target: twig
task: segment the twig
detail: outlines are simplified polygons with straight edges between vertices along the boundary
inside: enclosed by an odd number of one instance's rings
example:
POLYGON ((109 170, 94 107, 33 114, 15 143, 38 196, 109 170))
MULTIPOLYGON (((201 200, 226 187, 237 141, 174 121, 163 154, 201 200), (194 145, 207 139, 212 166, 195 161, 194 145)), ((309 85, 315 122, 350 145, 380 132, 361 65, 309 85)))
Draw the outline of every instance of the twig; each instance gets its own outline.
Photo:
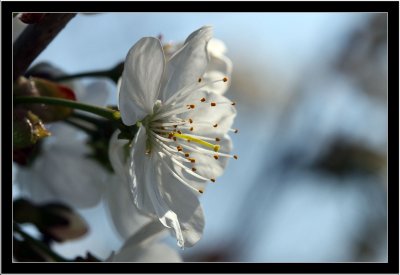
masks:
POLYGON ((49 13, 44 16, 44 18, 38 23, 27 26, 18 38, 13 45, 13 80, 15 81, 19 76, 24 74, 27 69, 33 61, 47 46, 55 37, 76 14, 77 13, 49 13))

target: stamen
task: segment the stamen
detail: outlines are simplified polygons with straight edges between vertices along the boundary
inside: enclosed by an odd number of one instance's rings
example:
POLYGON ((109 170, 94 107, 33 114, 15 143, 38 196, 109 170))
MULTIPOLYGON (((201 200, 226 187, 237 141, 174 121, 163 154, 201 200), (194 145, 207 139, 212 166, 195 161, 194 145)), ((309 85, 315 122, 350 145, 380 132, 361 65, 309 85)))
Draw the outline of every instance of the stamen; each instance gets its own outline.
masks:
POLYGON ((212 149, 216 152, 218 152, 220 148, 220 145, 215 145, 211 143, 209 143, 203 140, 185 134, 173 133, 173 139, 174 137, 176 141, 176 137, 183 139, 186 139, 188 142, 193 141, 197 143, 212 149))
POLYGON ((191 126, 190 131, 193 131, 194 128, 192 127, 191 126))
POLYGON ((217 123, 212 126, 215 128, 219 125, 217 123))
POLYGON ((220 138, 216 137, 215 140, 217 142, 221 141, 220 140, 220 138))
POLYGON ((189 123, 192 124, 193 122, 193 121, 190 117, 189 119, 189 123))
POLYGON ((237 104, 234 102, 232 102, 231 105, 234 106, 237 104))
POLYGON ((237 160, 238 158, 238 156, 237 155, 232 156, 235 157, 233 158, 237 160))
POLYGON ((188 157, 187 158, 191 155, 188 153, 183 154, 186 156, 184 157, 188 157))
POLYGON ((193 158, 188 158, 188 159, 191 163, 195 163, 195 159, 193 158))
POLYGON ((202 78, 198 78, 198 79, 199 84, 202 80, 202 78))
POLYGON ((193 167, 192 170, 194 172, 198 171, 197 170, 197 169, 193 167))
POLYGON ((218 160, 219 156, 218 158, 218 155, 214 155, 214 159, 218 160))
POLYGON ((229 78, 225 77, 223 78, 223 82, 227 82, 229 80, 227 79, 229 78))
POLYGON ((213 182, 217 181, 213 178, 209 180, 213 181, 211 182, 213 182))
POLYGON ((183 149, 181 146, 177 146, 177 149, 179 152, 184 150, 183 149))
POLYGON ((200 99, 201 102, 205 102, 206 100, 204 97, 200 99))
POLYGON ((214 103, 213 101, 211 104, 212 107, 215 107, 216 105, 215 101, 214 103))
POLYGON ((204 193, 204 190, 200 189, 197 191, 202 194, 204 193))

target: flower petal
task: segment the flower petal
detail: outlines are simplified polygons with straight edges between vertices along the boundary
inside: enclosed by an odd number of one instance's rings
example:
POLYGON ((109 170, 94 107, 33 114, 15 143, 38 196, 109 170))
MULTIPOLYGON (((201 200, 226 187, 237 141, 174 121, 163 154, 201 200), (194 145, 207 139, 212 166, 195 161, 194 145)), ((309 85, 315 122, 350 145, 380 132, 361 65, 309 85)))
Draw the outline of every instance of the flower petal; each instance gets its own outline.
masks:
POLYGON ((165 244, 160 243, 156 243, 148 246, 130 246, 123 249, 117 253, 110 259, 107 261, 116 262, 149 262, 160 263, 179 262, 183 262, 178 252, 165 244))
POLYGON ((202 237, 205 223, 203 211, 200 204, 197 196, 194 192, 184 185, 176 180, 170 180, 164 187, 165 194, 164 196, 167 203, 173 212, 177 215, 184 240, 184 247, 190 247, 197 243, 200 239, 202 237))
POLYGON ((162 90, 161 99, 164 102, 175 93, 184 87, 197 81, 205 72, 208 62, 207 44, 212 36, 212 28, 209 26, 205 26, 194 32, 187 38, 183 46, 171 58, 167 63, 164 82, 166 87, 162 90))
POLYGON ((122 238, 126 239, 136 233, 142 227, 149 222, 151 218, 139 212, 139 211, 133 202, 133 197, 129 188, 128 182, 123 180, 117 176, 112 176, 109 181, 109 189, 107 190, 105 199, 106 201, 109 214, 113 222, 115 228, 122 238))
MULTIPOLYGON (((149 197, 147 191, 146 185, 148 180, 151 182, 148 184, 155 184, 156 181, 155 178, 147 179, 148 175, 146 173, 147 166, 149 166, 149 158, 146 154, 146 142, 147 138, 146 133, 146 129, 141 126, 136 135, 135 141, 131 149, 131 153, 129 163, 129 169, 128 169, 130 180, 130 188, 132 193, 134 197, 134 203, 138 208, 146 213, 151 214, 156 214, 152 202, 149 197)), ((153 177, 156 175, 151 175, 149 176, 153 177)))
POLYGON ((138 41, 130 50, 126 58, 122 79, 121 86, 119 90, 119 108, 121 112, 122 121, 127 125, 131 125, 144 118, 147 114, 151 114, 153 110, 153 106, 159 94, 160 85, 163 74, 165 63, 164 53, 160 41, 152 37, 146 37, 138 41))
POLYGON ((74 144, 51 144, 38 159, 36 159, 32 167, 28 168, 20 168, 17 175, 17 180, 21 186, 21 190, 27 193, 29 197, 35 202, 40 203, 52 201, 59 201, 78 208, 92 207, 100 201, 104 190, 104 185, 106 177, 106 171, 98 164, 85 156, 88 152, 88 147, 83 143, 78 143, 74 144))
POLYGON ((231 82, 230 79, 232 72, 232 62, 229 58, 225 56, 226 48, 225 44, 220 40, 214 38, 209 41, 207 48, 210 56, 210 60, 207 67, 205 74, 203 76, 203 80, 206 82, 210 82, 210 84, 206 86, 206 89, 215 93, 220 94, 224 94, 229 87, 231 82), (211 83, 211 82, 219 79, 223 79, 225 77, 229 78, 227 82, 219 82, 211 83))
POLYGON ((186 120, 191 119, 193 120, 193 129, 192 133, 195 134, 214 138, 217 137, 221 138, 231 129, 236 113, 236 109, 228 98, 218 94, 204 90, 194 92, 183 100, 188 104, 197 103, 196 108, 189 112, 179 115, 179 117, 186 120), (203 98, 207 99, 204 103, 199 101, 203 98), (210 105, 215 102, 215 107, 210 105))
MULTIPOLYGON (((199 193, 196 193, 191 189, 175 178, 167 168, 163 165, 161 174, 163 182, 161 193, 164 200, 170 210, 175 213, 178 219, 181 232, 183 236, 185 247, 191 247, 201 238, 204 228, 204 216, 198 197, 199 193)), ((168 163, 168 165, 173 165, 170 159, 166 158, 163 163, 168 163)))
POLYGON ((164 228, 158 221, 152 221, 147 224, 125 242, 122 248, 115 254, 110 257, 107 261, 116 262, 182 262, 181 258, 177 251, 164 244, 155 242, 160 236, 161 234, 165 233, 164 228))

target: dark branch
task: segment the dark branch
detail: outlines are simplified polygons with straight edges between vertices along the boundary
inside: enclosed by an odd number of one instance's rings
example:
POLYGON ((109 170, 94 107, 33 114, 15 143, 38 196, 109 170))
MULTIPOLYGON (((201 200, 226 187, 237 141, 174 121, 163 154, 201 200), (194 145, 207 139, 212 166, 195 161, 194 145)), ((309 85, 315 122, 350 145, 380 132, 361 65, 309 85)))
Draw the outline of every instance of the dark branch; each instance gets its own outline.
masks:
POLYGON ((47 46, 54 38, 77 13, 49 13, 44 16, 44 18, 38 23, 27 26, 18 38, 13 45, 13 79, 16 80, 19 76, 24 74, 27 69, 33 61, 47 46))

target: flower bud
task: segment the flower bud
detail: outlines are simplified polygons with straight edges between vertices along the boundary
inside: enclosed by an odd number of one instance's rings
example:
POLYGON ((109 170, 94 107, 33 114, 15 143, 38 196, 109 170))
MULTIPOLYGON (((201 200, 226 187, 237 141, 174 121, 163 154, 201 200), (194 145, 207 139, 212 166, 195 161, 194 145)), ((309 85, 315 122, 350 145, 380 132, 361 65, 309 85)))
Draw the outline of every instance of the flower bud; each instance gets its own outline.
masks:
POLYGON ((45 128, 40 118, 32 112, 21 108, 15 108, 13 114, 13 148, 16 149, 25 148, 35 144, 38 140, 47 137, 52 134, 45 128))
POLYGON ((14 201, 13 208, 13 218, 15 222, 22 223, 30 223, 35 225, 38 229, 46 238, 61 242, 68 240, 76 239, 84 235, 88 232, 88 226, 81 216, 70 208, 60 203, 52 203, 41 205, 36 205, 24 199, 19 199, 14 201))
POLYGON ((51 203, 39 207, 39 211, 41 212, 41 225, 39 229, 42 233, 59 242, 80 238, 88 232, 88 227, 86 223, 80 215, 68 207, 64 205, 57 203, 51 203))
MULTIPOLYGON (((19 77, 14 86, 14 96, 42 96, 59 98, 61 99, 76 100, 75 94, 69 87, 47 80, 35 77, 31 77, 28 79, 24 77, 19 77)), ((39 104, 22 104, 18 105, 30 110, 40 117, 41 120, 45 123, 52 122, 64 119, 71 115, 73 109, 66 107, 53 105, 39 104)))
POLYGON ((22 13, 18 16, 21 21, 26 24, 35 24, 41 22, 45 15, 45 13, 22 13))

